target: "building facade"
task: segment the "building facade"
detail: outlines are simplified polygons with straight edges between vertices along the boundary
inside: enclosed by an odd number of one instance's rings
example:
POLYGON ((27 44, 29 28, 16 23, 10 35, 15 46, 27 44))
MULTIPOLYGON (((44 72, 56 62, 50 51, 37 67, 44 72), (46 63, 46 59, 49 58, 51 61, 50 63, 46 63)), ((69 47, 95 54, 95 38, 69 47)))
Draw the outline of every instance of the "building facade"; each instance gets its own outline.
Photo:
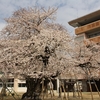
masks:
POLYGON ((93 42, 100 43, 100 10, 99 10, 97 11, 96 11, 81 17, 76 19, 69 22, 68 21, 69 25, 70 25, 75 28, 76 39, 75 37, 75 39, 79 41, 82 41, 88 39, 88 40, 93 42))
MULTIPOLYGON (((20 80, 16 78, 14 79, 15 78, 10 78, 5 82, 6 84, 7 89, 6 89, 8 93, 9 93, 8 89, 13 92, 16 92, 21 93, 22 91, 22 93, 26 91, 27 87, 26 89, 26 84, 25 80, 20 80)), ((1 79, 0 82, 0 93, 2 91, 3 83, 1 79)))

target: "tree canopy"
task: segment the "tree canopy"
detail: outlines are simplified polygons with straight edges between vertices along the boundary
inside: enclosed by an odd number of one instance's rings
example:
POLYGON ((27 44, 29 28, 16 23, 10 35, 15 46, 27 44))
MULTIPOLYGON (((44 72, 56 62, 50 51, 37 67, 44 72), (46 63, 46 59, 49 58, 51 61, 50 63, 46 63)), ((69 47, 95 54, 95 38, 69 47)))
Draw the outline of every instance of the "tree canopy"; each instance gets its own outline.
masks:
POLYGON ((4 39, 1 40, 0 59, 0 67, 4 73, 11 73, 14 75, 22 75, 25 77, 29 76, 31 77, 38 78, 43 76, 44 75, 49 77, 53 75, 55 75, 59 72, 60 73, 66 77, 71 77, 69 78, 76 76, 73 74, 86 74, 80 66, 80 64, 85 64, 89 61, 91 63, 93 67, 98 66, 98 71, 100 62, 99 60, 100 50, 100 46, 98 45, 91 44, 87 47, 85 44, 75 43, 67 31, 66 28, 61 25, 54 22, 55 18, 55 13, 58 9, 52 8, 46 9, 42 7, 40 8, 34 7, 36 8, 27 8, 29 9, 24 8, 20 9, 17 11, 15 11, 11 17, 4 20, 7 22, 7 26, 2 30, 2 34, 4 38, 4 39), (45 73, 42 73, 44 69, 45 73))
POLYGON ((33 77, 42 77, 43 74, 44 76, 43 69, 44 67, 45 75, 46 76, 50 76, 55 75, 59 72, 60 74, 66 67, 67 69, 67 65, 69 57, 68 51, 71 49, 72 39, 65 28, 62 25, 54 23, 53 21, 55 17, 54 14, 55 13, 57 9, 51 8, 50 7, 47 11, 43 8, 32 8, 24 9, 24 8, 19 10, 14 12, 14 13, 10 18, 6 19, 7 25, 2 31, 2 34, 5 34, 3 40, 1 40, 1 47, 2 47, 0 51, 0 67, 4 69, 1 70, 7 73, 11 73, 14 75, 23 75, 24 77, 28 76, 33 77), (46 58, 47 60, 46 69, 44 66, 44 59, 46 62, 46 58))

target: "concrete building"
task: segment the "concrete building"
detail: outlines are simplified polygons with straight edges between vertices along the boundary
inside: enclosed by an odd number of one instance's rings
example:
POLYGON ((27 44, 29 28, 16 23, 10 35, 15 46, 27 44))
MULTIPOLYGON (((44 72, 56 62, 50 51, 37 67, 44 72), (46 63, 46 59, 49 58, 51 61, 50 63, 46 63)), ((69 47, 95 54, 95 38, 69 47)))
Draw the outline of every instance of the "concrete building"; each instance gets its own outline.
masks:
POLYGON ((87 39, 91 41, 93 41, 97 43, 100 42, 100 10, 96 11, 81 17, 73 20, 67 23, 70 23, 68 24, 75 28, 75 34, 77 35, 75 39, 79 41, 81 41, 87 39))

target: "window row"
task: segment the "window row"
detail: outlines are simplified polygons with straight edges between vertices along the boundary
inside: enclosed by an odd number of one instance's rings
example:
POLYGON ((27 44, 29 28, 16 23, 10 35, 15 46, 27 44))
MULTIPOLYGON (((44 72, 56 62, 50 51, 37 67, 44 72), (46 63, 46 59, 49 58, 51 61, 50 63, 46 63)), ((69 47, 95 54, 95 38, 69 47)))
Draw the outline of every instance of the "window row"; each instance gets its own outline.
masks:
MULTIPOLYGON (((11 84, 7 83, 6 82, 6 87, 14 87, 14 83, 9 83, 11 84)), ((3 85, 4 84, 0 82, 0 89, 3 85)))
MULTIPOLYGON (((14 83, 6 83, 6 87, 14 87, 14 83)), ((18 87, 26 87, 26 83, 18 83, 18 87)), ((0 89, 3 85, 4 84, 0 82, 0 89)))

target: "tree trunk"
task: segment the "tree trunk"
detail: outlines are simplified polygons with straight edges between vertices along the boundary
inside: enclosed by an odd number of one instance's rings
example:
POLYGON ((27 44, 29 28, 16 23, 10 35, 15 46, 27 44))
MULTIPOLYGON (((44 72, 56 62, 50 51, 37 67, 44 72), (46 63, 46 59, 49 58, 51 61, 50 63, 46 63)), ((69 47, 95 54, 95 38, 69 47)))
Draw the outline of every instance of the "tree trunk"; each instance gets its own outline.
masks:
POLYGON ((7 95, 6 92, 6 83, 3 83, 3 88, 2 86, 1 94, 2 96, 6 96, 7 95))
MULTIPOLYGON (((42 79, 28 78, 26 80, 26 85, 27 89, 26 94, 25 92, 22 96, 22 100, 26 99, 31 100, 29 99, 34 100, 41 100, 40 96, 42 92, 42 79)), ((45 89, 47 89, 47 85, 49 81, 45 79, 44 82, 45 89)), ((45 90, 44 91, 45 93, 45 90)))

